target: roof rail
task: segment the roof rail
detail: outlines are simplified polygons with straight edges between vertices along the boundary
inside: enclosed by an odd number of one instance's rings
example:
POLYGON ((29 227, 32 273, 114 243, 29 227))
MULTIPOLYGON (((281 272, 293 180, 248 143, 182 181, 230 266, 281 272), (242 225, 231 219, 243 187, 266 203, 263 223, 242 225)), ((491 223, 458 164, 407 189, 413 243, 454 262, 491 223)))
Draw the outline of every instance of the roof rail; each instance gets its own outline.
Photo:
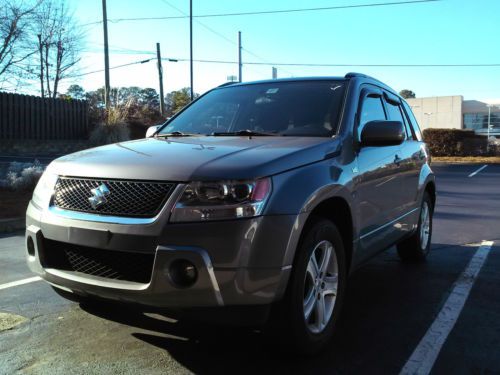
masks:
POLYGON ((375 78, 372 77, 365 74, 354 72, 350 72, 345 75, 345 78, 350 78, 359 77, 375 79, 375 78))
POLYGON ((226 82, 216 87, 222 87, 230 85, 240 83, 238 82, 228 81, 230 82, 226 82))
POLYGON ((386 84, 375 78, 371 76, 365 74, 353 72, 350 72, 346 74, 344 78, 348 79, 351 78, 359 77, 363 78, 367 78, 377 82, 382 85, 388 88, 390 87, 386 85, 386 84))

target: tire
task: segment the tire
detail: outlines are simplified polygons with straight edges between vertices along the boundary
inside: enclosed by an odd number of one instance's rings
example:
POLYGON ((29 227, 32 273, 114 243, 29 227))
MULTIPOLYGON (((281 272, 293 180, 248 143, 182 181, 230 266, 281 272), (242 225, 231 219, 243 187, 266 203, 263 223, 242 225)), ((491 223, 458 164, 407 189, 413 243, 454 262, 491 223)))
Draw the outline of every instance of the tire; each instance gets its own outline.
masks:
POLYGON ((426 192, 424 192, 420 210, 419 219, 417 229, 413 235, 399 244, 397 246, 397 250, 400 257, 403 261, 416 262, 424 261, 430 252, 432 234, 433 212, 434 207, 430 195, 426 192))
POLYGON ((275 306, 271 320, 274 330, 279 336, 277 338, 285 349, 307 355, 315 354, 325 346, 334 334, 344 297, 347 275, 344 248, 342 238, 336 226, 330 221, 319 218, 313 221, 305 230, 298 248, 284 300, 275 306), (329 262, 321 268, 321 263, 330 252, 329 262), (316 282, 314 278, 319 272, 319 277, 316 282), (319 319, 322 315, 323 319, 319 319))

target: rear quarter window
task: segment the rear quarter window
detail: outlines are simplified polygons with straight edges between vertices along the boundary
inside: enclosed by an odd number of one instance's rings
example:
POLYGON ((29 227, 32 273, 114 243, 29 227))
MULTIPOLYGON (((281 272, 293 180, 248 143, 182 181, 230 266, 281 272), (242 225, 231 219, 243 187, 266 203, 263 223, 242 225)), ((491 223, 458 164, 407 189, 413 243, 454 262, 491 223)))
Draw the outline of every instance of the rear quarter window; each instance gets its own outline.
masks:
POLYGON ((412 131, 409 128, 408 121, 405 121, 401 106, 398 104, 394 104, 390 101, 386 101, 386 106, 388 113, 389 120, 398 121, 400 121, 406 129, 407 139, 412 139, 413 137, 412 131))
POLYGON ((423 139, 422 134, 417 121, 409 105, 404 101, 402 101, 407 118, 418 141, 422 141, 423 139))

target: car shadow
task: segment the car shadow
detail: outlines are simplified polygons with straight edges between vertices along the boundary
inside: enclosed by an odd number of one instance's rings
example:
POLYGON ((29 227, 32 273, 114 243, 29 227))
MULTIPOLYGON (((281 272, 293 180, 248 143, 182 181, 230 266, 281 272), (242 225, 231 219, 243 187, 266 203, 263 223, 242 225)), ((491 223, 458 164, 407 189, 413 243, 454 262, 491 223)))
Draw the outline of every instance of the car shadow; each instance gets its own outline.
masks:
POLYGON ((220 326, 190 321, 171 319, 168 314, 150 314, 138 309, 106 308, 82 305, 83 309, 91 314, 137 328, 132 335, 136 338, 168 352, 172 358, 194 373, 225 373, 229 372, 248 373, 340 373, 398 374, 403 366, 439 311, 444 297, 471 257, 471 249, 465 246, 448 246, 444 244, 435 244, 433 253, 428 261, 420 264, 407 264, 400 261, 394 249, 380 255, 353 273, 350 277, 342 314, 334 340, 320 353, 313 357, 302 357, 280 350, 280 344, 261 331, 255 329, 220 326))

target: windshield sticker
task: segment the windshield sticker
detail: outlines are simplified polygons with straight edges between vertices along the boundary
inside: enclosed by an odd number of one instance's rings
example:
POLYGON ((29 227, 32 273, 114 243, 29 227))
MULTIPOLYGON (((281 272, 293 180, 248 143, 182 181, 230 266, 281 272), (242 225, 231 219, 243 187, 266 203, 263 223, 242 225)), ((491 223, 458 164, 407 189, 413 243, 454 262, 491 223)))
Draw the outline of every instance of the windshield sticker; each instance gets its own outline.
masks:
POLYGON ((257 105, 262 104, 266 104, 274 102, 274 100, 270 98, 263 96, 264 97, 260 97, 255 100, 255 104, 257 105))
POLYGON ((267 94, 274 94, 278 92, 279 90, 279 88, 271 88, 267 90, 266 93, 267 94))

